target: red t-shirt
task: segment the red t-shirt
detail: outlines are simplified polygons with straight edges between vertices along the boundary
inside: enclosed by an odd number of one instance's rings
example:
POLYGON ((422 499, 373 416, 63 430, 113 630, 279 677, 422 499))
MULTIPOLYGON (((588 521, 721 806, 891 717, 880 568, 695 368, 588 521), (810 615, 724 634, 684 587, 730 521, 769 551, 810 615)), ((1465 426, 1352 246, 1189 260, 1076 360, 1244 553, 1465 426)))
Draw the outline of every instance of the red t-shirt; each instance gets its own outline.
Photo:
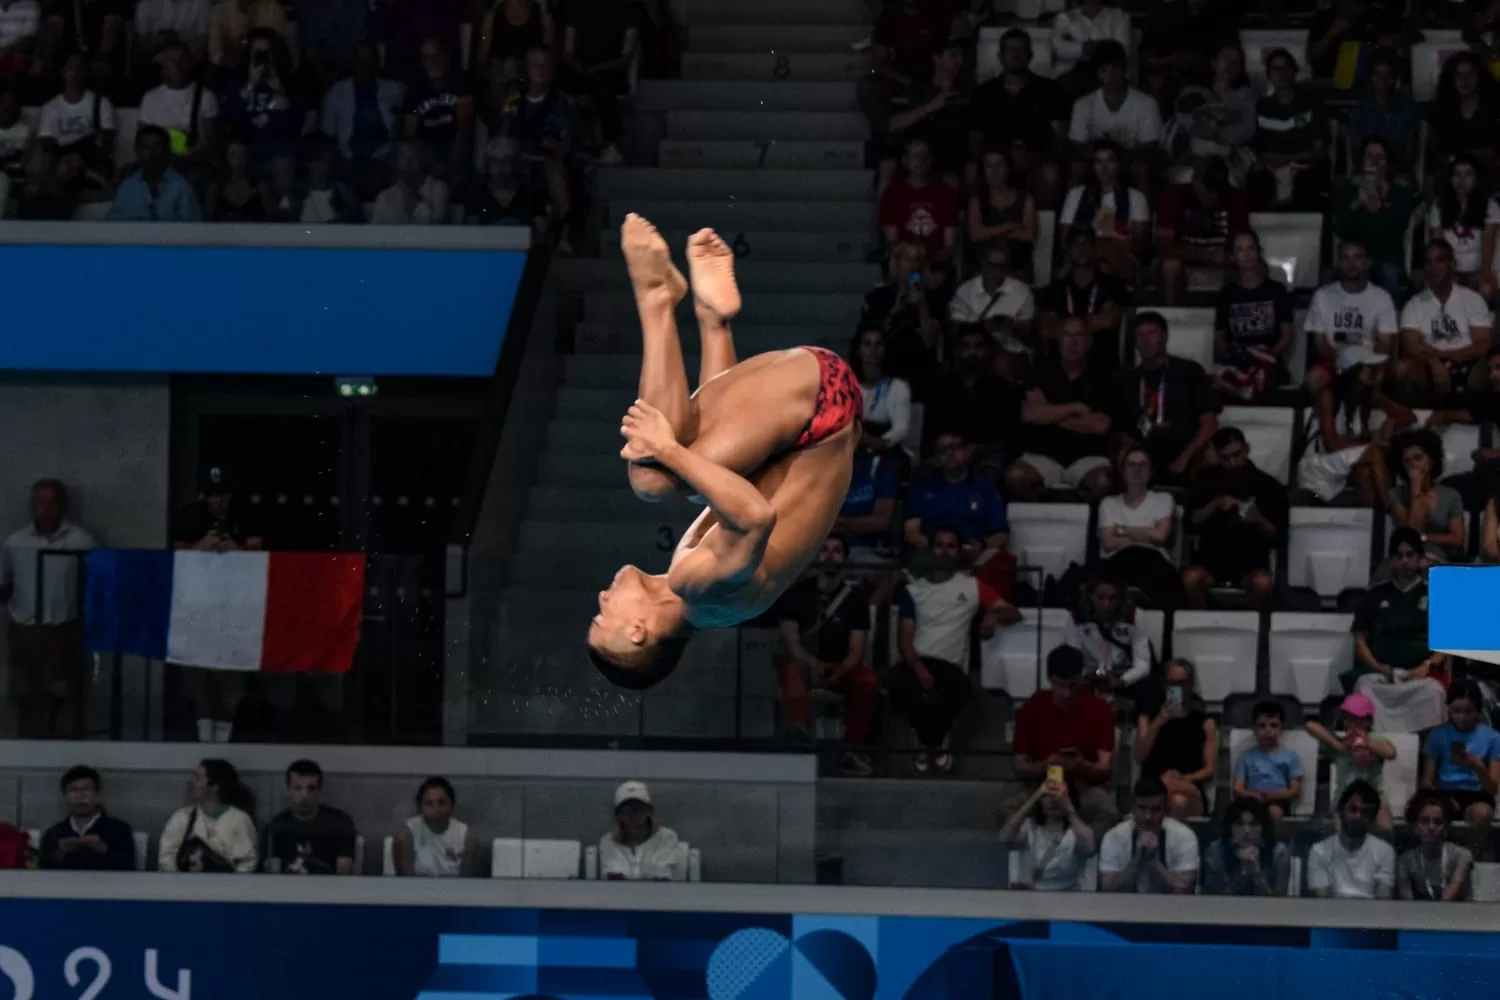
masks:
POLYGON ((1113 713, 1108 703, 1092 692, 1080 690, 1075 693, 1072 706, 1066 711, 1059 707, 1050 691, 1042 690, 1032 695, 1016 713, 1013 752, 1039 762, 1065 749, 1076 749, 1083 760, 1097 763, 1100 753, 1113 753, 1116 735, 1113 713))
POLYGON ((944 249, 944 230, 957 227, 959 216, 959 193, 948 184, 935 180, 918 190, 903 178, 891 183, 880 200, 880 225, 896 227, 900 239, 922 244, 930 256, 944 249))
POLYGON ((1156 228, 1174 232, 1178 243, 1185 247, 1209 250, 1228 250, 1230 241, 1235 234, 1249 230, 1248 210, 1242 194, 1232 190, 1220 196, 1213 207, 1204 206, 1197 198, 1192 184, 1170 186, 1163 191, 1157 210, 1156 228))
POLYGON ((929 76, 933 67, 933 54, 938 44, 949 36, 953 18, 950 4, 925 4, 917 12, 909 12, 900 6, 888 6, 877 16, 872 36, 872 43, 890 50, 892 64, 897 71, 909 77, 923 80, 929 76))

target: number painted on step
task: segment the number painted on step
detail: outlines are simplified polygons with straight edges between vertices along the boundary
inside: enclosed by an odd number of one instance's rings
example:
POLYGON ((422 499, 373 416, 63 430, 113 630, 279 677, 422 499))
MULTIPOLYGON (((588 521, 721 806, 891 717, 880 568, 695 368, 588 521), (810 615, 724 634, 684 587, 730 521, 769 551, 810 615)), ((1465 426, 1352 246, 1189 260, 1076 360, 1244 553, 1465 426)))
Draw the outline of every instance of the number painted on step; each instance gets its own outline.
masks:
POLYGON ((744 233, 737 233, 731 243, 731 248, 737 258, 745 258, 750 256, 752 251, 751 246, 744 233))
POLYGON ((778 80, 784 80, 790 77, 791 73, 791 64, 789 56, 784 53, 777 53, 775 59, 773 70, 773 77, 778 80))
POLYGON ((657 538, 656 547, 658 552, 672 552, 677 545, 675 529, 669 525, 659 525, 656 530, 657 538))

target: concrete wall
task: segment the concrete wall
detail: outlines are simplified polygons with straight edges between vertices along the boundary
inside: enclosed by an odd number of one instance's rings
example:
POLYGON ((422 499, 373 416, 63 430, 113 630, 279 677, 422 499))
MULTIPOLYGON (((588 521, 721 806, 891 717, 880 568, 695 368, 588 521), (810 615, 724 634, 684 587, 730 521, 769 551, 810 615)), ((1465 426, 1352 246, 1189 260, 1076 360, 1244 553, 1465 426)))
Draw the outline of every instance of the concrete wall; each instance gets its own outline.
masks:
MULTIPOLYGON (((482 870, 489 871, 489 842, 498 836, 574 839, 593 844, 610 828, 613 790, 627 777, 649 782, 661 821, 703 852, 704 879, 747 882, 812 882, 817 805, 813 758, 788 756, 399 748, 236 746, 223 748, 257 796, 257 823, 263 823, 286 806, 283 772, 287 763, 303 755, 318 760, 325 771, 325 801, 350 813, 366 842, 366 871, 378 871, 381 840, 415 811, 412 799, 421 780, 437 773, 452 780, 458 796, 457 817, 474 826, 484 849, 482 870)), ((102 771, 109 811, 156 839, 171 812, 185 804, 188 777, 206 750, 194 744, 93 744, 0 742, 0 819, 28 829, 49 826, 62 816, 57 780, 68 765, 85 762, 102 771)))

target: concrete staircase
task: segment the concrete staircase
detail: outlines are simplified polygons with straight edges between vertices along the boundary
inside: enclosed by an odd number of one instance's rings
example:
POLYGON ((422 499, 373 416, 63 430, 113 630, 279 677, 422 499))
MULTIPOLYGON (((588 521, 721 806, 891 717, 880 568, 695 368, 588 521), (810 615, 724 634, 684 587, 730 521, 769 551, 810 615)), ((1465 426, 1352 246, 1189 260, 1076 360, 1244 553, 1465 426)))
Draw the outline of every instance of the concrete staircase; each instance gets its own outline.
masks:
MULTIPOLYGON (((740 357, 806 342, 844 348, 852 335, 863 295, 879 278, 879 268, 865 262, 877 231, 872 176, 862 168, 865 124, 857 109, 853 82, 866 64, 849 46, 864 35, 861 0, 707 0, 688 12, 689 46, 681 81, 643 81, 627 125, 631 161, 658 164, 601 169, 597 175, 599 256, 556 261, 552 269, 565 329, 572 324, 575 353, 563 359, 561 384, 503 589, 491 703, 474 706, 475 731, 720 737, 772 735, 776 695, 764 635, 727 630, 696 637, 677 674, 642 700, 601 683, 583 653, 583 634, 601 590, 626 561, 661 572, 682 531, 699 510, 683 501, 650 506, 633 497, 620 458, 619 418, 636 395, 641 335, 618 242, 619 223, 628 212, 639 212, 663 230, 680 263, 687 234, 703 226, 716 227, 740 252, 739 281, 747 303, 735 332, 740 357)), ((687 302, 678 315, 691 382, 697 384, 697 332, 687 302)))

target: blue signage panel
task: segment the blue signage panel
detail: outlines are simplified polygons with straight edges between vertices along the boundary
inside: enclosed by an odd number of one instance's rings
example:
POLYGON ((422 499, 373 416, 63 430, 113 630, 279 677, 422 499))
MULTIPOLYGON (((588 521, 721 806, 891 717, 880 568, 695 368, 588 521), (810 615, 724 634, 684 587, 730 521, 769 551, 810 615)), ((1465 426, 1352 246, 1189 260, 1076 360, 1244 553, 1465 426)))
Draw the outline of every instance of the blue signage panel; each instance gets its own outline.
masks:
POLYGON ((1133 1000, 1210 996, 1220 1000, 1278 1000, 1287 996, 1469 998, 1476 984, 1500 983, 1500 934, 1074 923, 873 916, 759 915, 379 906, 8 899, 0 902, 0 1000, 544 1000, 1039 1000, 1046 997, 1133 1000))
POLYGON ((493 373, 526 259, 525 252, 487 249, 387 249, 0 244, 0 269, 9 287, 24 290, 6 316, 6 336, 0 339, 0 370, 82 372, 486 376, 493 373))

